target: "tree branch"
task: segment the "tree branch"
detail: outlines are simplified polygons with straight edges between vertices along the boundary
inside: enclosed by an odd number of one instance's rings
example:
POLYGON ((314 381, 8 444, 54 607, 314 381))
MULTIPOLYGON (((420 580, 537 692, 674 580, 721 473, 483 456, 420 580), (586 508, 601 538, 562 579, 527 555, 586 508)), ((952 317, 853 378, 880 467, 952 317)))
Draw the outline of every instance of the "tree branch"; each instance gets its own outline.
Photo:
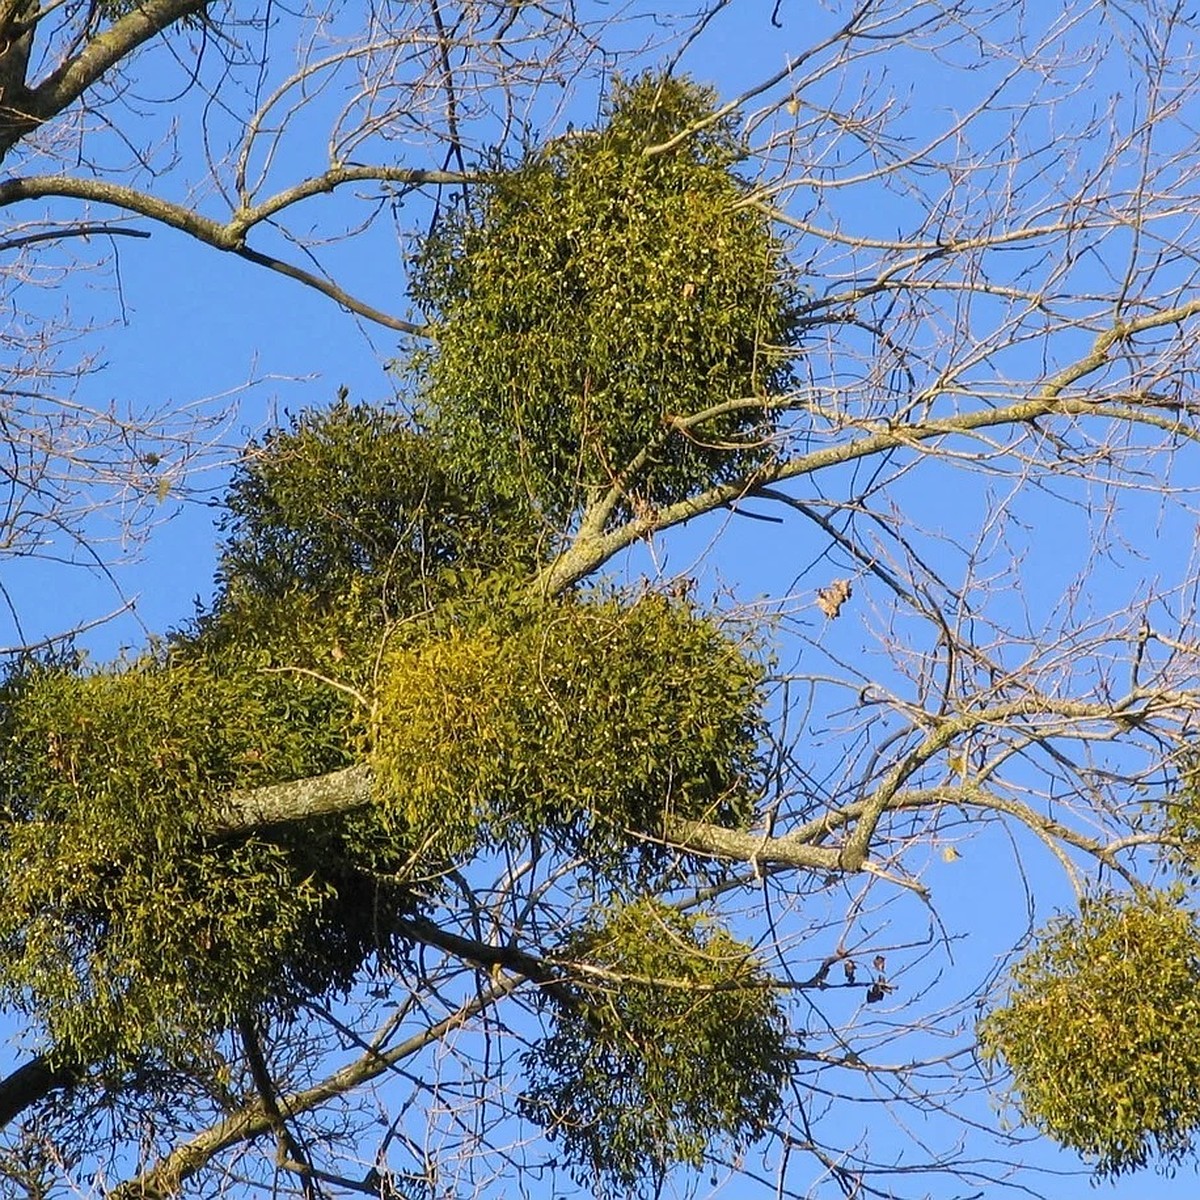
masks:
MULTIPOLYGON (((839 854, 837 850, 813 845, 811 840, 790 835, 775 836, 731 829, 703 822, 670 816, 664 819, 663 841, 677 849, 755 865, 777 865, 824 872, 838 871, 839 867, 839 854)), ((635 836, 645 836, 635 832, 635 836)))
MULTIPOLYGON (((637 517, 609 533, 599 533, 588 527, 539 577, 538 586, 545 596, 557 595, 594 572, 613 556, 634 543, 709 512, 734 504, 762 487, 876 456, 898 448, 914 448, 956 435, 967 435, 991 428, 1022 425, 1044 416, 1118 417, 1164 429, 1200 442, 1200 429, 1181 419, 1188 414, 1173 402, 1157 397, 1138 398, 1123 396, 1109 400, 1062 396, 1062 389, 1101 367, 1106 358, 1092 354, 1048 383, 1038 397, 998 408, 986 408, 932 420, 872 427, 863 435, 774 464, 767 464, 739 480, 710 489, 698 495, 637 517), (1173 414, 1165 419, 1152 409, 1164 408, 1173 414)), ((1200 300, 1163 313, 1136 323, 1139 329, 1182 322, 1200 312, 1200 300)), ((1121 328, 1121 339, 1132 335, 1134 322, 1121 328)), ((1105 341, 1105 355, 1118 340, 1115 335, 1105 341)))
POLYGON ((366 807, 371 801, 373 777, 368 766, 355 766, 322 776, 230 793, 221 808, 219 815, 205 825, 203 832, 219 837, 234 836, 248 832, 350 812, 366 807))
MULTIPOLYGON (((207 217, 194 209, 127 186, 101 180, 62 175, 15 177, 0 181, 0 207, 37 199, 59 198, 108 205, 137 214, 178 231, 210 247, 234 255, 295 280, 327 296, 347 310, 390 329, 416 336, 429 337, 429 327, 394 317, 350 295, 335 283, 313 272, 247 246, 245 237, 256 227, 288 207, 310 197, 328 193, 347 183, 367 181, 396 183, 415 188, 429 184, 465 183, 470 177, 462 173, 388 167, 338 166, 278 193, 261 204, 240 209, 226 223, 207 217)), ((150 236, 142 231, 132 236, 150 236)))
POLYGON ((269 1121, 277 1141, 277 1164, 282 1168, 294 1165, 305 1178, 304 1195, 310 1200, 313 1195, 310 1178, 311 1166, 304 1152, 288 1128, 285 1111, 280 1107, 260 1039, 251 1017, 243 1015, 238 1019, 237 1026, 253 1082, 259 1095, 259 1102, 269 1121))
MULTIPOLYGON (((372 1048, 356 1060, 311 1088, 278 1097, 278 1108, 293 1116, 312 1110, 379 1076, 460 1027, 493 1004, 518 988, 525 980, 519 977, 506 977, 461 1006, 449 1016, 387 1051, 372 1048)), ((222 1150, 272 1131, 272 1117, 258 1101, 220 1121, 176 1149, 146 1171, 109 1192, 109 1200, 168 1200, 177 1193, 181 1184, 201 1170, 222 1150)))
POLYGON ((19 104, 5 106, 4 120, 0 128, 0 161, 25 136, 59 114, 76 101, 113 66, 121 62, 142 45, 186 17, 205 12, 211 0, 142 0, 129 13, 116 21, 109 29, 90 38, 78 54, 64 62, 39 85, 19 96, 19 104))
MULTIPOLYGON (((203 832, 220 838, 355 811, 371 804, 372 776, 369 767, 359 765, 319 777, 230 793, 217 817, 204 826, 203 832)), ((769 837, 702 822, 668 816, 664 823, 664 838, 675 848, 752 863, 774 863, 824 871, 838 868, 838 853, 787 837, 769 837)))
POLYGON ((293 279, 327 296, 347 310, 383 326, 403 333, 420 336, 427 332, 424 327, 390 315, 353 297, 333 282, 295 265, 245 247, 236 250, 238 257, 293 279))
POLYGON ((55 1092, 67 1089, 81 1082, 83 1076, 74 1069, 61 1065, 54 1065, 46 1055, 38 1055, 22 1065, 0 1081, 0 1129, 4 1127, 27 1109, 55 1092))
POLYGON ((36 233, 18 236, 0 241, 0 253, 42 242, 55 241, 71 237, 79 237, 88 238, 93 236, 128 237, 139 239, 147 239, 152 235, 147 231, 110 225, 89 224, 85 223, 61 229, 46 230, 36 233))

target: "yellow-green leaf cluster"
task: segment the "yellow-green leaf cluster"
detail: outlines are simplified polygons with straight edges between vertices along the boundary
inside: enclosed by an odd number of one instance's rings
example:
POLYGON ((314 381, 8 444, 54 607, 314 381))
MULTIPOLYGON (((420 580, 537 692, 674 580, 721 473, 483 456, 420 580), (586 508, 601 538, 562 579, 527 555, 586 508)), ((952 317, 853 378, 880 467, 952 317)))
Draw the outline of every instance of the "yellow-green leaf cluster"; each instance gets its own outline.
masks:
POLYGON ((327 409, 306 411, 246 450, 227 493, 221 527, 227 535, 218 570, 219 593, 213 611, 199 622, 204 642, 230 644, 244 651, 258 644, 327 662, 331 653, 353 656, 354 642, 375 641, 381 625, 424 609, 453 589, 450 573, 480 573, 521 560, 519 521, 510 510, 488 505, 451 482, 438 442, 395 410, 340 400, 327 409))
POLYGON ((480 845, 537 834, 601 856, 628 845, 630 831, 659 835, 665 813, 737 825, 749 821, 758 794, 762 665, 728 638, 710 618, 651 594, 630 605, 611 598, 479 610, 394 650, 383 664, 370 735, 370 754, 382 805, 415 844, 457 857, 480 845))
POLYGON ((1178 761, 1179 773, 1175 788, 1164 806, 1155 810, 1165 817, 1163 830, 1166 856, 1188 881, 1194 885, 1200 878, 1200 754, 1193 748, 1181 753, 1178 761))
POLYGON ((1188 1152, 1200 1127, 1200 936, 1193 913, 1181 906, 1177 894, 1141 890, 1129 895, 1103 895, 1085 900, 1077 917, 1057 918, 1043 933, 1032 950, 1013 968, 1007 1001, 981 1021, 978 1034, 985 1057, 1003 1060, 1011 1071, 1016 1105, 1027 1122, 1092 1161, 1101 1174, 1117 1174, 1144 1166, 1155 1155, 1172 1162, 1188 1152))
POLYGON ((10 678, 3 693, 3 817, 0 832, 0 989, 8 1000, 34 1013, 54 1044, 84 1062, 189 1048, 252 1006, 287 1007, 301 994, 350 979, 368 951, 365 914, 356 918, 337 856, 323 869, 321 848, 334 849, 320 830, 301 830, 294 841, 212 839, 203 832, 228 790, 315 774, 346 764, 351 719, 344 696, 315 682, 195 659, 150 658, 93 673, 35 666, 10 678))
POLYGON ((554 141, 478 187, 469 210, 448 219, 424 245, 415 265, 415 294, 436 327, 437 352, 416 358, 435 426, 450 437, 460 464, 502 495, 528 496, 560 525, 598 492, 619 481, 628 502, 667 503, 747 471, 769 457, 773 418, 763 402, 787 386, 795 310, 781 246, 731 167, 740 152, 733 116, 715 116, 715 94, 684 79, 655 75, 615 86, 606 125, 554 141), (685 429, 682 419, 713 412, 685 429), (651 152, 679 134, 677 146, 651 152))
POLYGON ((791 1061, 784 1017, 768 978, 748 947, 723 930, 651 898, 604 910, 594 925, 568 939, 557 957, 570 963, 571 984, 543 991, 543 1006, 553 1013, 554 1031, 524 1057, 530 1083, 520 1102, 521 1112, 561 1142, 580 1178, 600 1192, 653 1190, 669 1167, 677 1163, 700 1165, 715 1139, 743 1145, 759 1137, 778 1110, 791 1061))

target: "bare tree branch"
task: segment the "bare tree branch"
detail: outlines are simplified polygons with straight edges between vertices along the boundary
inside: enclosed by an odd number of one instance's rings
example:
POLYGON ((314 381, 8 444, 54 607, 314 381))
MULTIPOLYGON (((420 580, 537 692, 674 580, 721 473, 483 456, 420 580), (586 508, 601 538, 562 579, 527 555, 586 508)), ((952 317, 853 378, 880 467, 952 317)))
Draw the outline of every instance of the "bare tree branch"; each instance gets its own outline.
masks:
MULTIPOLYGON (((107 30, 89 39, 79 53, 65 61, 40 84, 4 97, 6 118, 0 127, 0 159, 4 158, 25 136, 58 115, 75 102, 104 75, 123 62, 142 45, 188 17, 204 13, 210 6, 210 0, 142 0, 107 30)), ((32 30, 21 36, 31 36, 32 30)), ((23 11, 20 19, 27 19, 23 11)))

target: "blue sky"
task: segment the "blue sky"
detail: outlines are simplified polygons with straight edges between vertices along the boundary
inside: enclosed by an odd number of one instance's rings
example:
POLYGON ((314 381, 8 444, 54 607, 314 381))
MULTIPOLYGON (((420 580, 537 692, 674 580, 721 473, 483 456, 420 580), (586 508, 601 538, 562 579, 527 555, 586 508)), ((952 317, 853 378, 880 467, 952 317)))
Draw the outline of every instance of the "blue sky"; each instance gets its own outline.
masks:
MULTIPOLYGON (((65 286, 73 307, 102 323, 87 340, 103 364, 82 381, 79 396, 94 407, 129 406, 134 412, 203 401, 203 411, 217 415, 208 467, 183 481, 164 463, 172 488, 149 508, 160 521, 137 560, 104 573, 19 562, 6 564, 5 584, 23 625, 0 635, 5 645, 46 636, 132 601, 134 608, 82 639, 97 658, 107 658, 185 620, 210 588, 216 542, 211 507, 240 444, 286 412, 325 403, 344 385, 357 400, 388 400, 398 386, 388 362, 402 350, 397 335, 342 312, 324 296, 193 243, 181 234, 155 227, 149 240, 120 241, 108 275, 72 277, 65 286)), ((1066 501, 1034 486, 1014 492, 1013 476, 963 475, 956 464, 897 477, 888 494, 925 533, 921 547, 937 547, 946 573, 965 580, 977 565, 1001 572, 985 618, 1033 635, 1072 613, 1075 621, 1123 612, 1140 586, 1168 593, 1190 571, 1190 509, 1165 505, 1156 490, 1161 467, 1152 461, 1146 491, 1112 495, 1102 486, 1061 482, 1066 501), (1112 503, 1111 541, 1097 558, 1093 516, 1101 504, 1112 503), (1002 506, 1007 520, 984 538, 988 555, 970 553, 972 542, 1002 506)), ((833 219, 862 239, 902 238, 930 225, 929 198, 953 192, 936 177, 977 138, 991 148, 1024 104, 1031 112, 1012 144, 1013 160, 996 160, 991 184, 1034 190, 1065 163, 1084 180, 1112 146, 1103 131, 1121 127, 1143 81, 1117 57, 1088 53, 1096 36, 1126 37, 1130 26, 1106 22, 1100 5, 1062 36, 1064 65, 1058 82, 1017 74, 999 100, 929 156, 936 161, 905 194, 890 182, 838 187, 865 167, 844 148, 822 164, 828 189, 817 201, 802 186, 791 194, 792 212, 818 223, 833 219), (1061 88, 1053 116, 1035 114, 1061 88)), ((855 670, 901 689, 904 672, 880 647, 880 631, 897 630, 900 645, 925 636, 893 616, 884 593, 794 517, 781 526, 720 514, 639 548, 613 569, 618 576, 687 573, 747 604, 763 595, 795 597, 778 641, 781 663, 853 660, 855 670), (855 573, 856 600, 836 625, 824 621, 810 604, 817 587, 846 572, 855 573)), ((911 967, 905 986, 923 990, 931 1009, 985 980, 1027 925, 1025 885, 1036 891, 1038 920, 1071 900, 1058 866, 1029 838, 1012 845, 996 826, 975 837, 959 823, 929 848, 925 879, 953 936, 952 954, 923 958, 916 945, 935 927, 917 901, 892 895, 865 925, 911 967)), ((839 74, 816 79, 800 99, 812 110, 846 100, 855 88, 879 87, 894 96, 894 155, 949 126, 1001 84, 1010 63, 987 49, 1036 37, 1001 5, 983 37, 948 45, 936 54, 893 44, 839 74)), ((736 3, 698 37, 681 64, 730 98, 782 68, 832 27, 833 16, 785 3, 777 10, 783 28, 771 26, 771 3, 736 3)), ((385 218, 365 235, 320 252, 348 290, 381 307, 404 314, 403 242, 385 218)), ((953 1121, 903 1114, 919 1127, 901 1130, 879 1104, 843 1109, 831 1125, 849 1145, 865 1132, 883 1153, 923 1138, 951 1143, 961 1132, 953 1121)), ((1010 281, 1036 271, 1085 291, 1137 257, 1118 229, 1104 245, 1114 260, 1094 252, 1061 277, 1039 260, 1040 249, 1014 248, 1003 269, 1010 281)), ((1008 1154, 1049 1170, 1026 1181, 1030 1195, 1062 1200, 1093 1193, 1074 1160, 1037 1142, 1008 1154)), ((1046 347, 1033 338, 978 367, 978 379, 1037 375, 1049 356, 1074 354, 1088 339, 1081 331, 1046 347)), ((270 168, 281 179, 322 162, 324 132, 315 125, 286 142, 270 168)), ((1094 1192, 1119 1199, 1184 1193, 1191 1182, 1144 1175, 1094 1192)), ((830 742, 813 750, 821 771, 835 773, 847 753, 835 737, 843 699, 824 701, 830 742)), ((169 95, 177 68, 162 54, 148 57, 143 94, 169 95)), ((192 92, 173 105, 187 151, 197 150, 200 98, 192 92)), ((340 196, 313 201, 311 221, 318 233, 336 224, 353 202, 340 196)), ((822 358, 852 379, 861 362, 856 348, 822 358)), ((720 1194, 738 1198, 764 1194, 762 1188, 734 1179, 720 1194)), ((970 1193, 934 1180, 927 1194, 941 1200, 970 1193)), ((1181 489, 1197 476, 1192 460, 1184 456, 1174 478, 1181 489)), ((981 300, 967 316, 983 323, 1000 312, 981 300)), ((1029 23, 1047 25, 1071 6, 1052 6, 1029 23)), ((581 124, 594 113, 594 92, 578 103, 581 124)), ((977 1099, 967 1118, 988 1120, 987 1100, 977 1099)), ((1183 140, 1190 110, 1164 136, 1183 140)), ((911 1007, 880 1019, 898 1024, 919 1014, 911 1007)), ((835 271, 840 260, 823 248, 812 255, 835 271)), ((935 331, 914 327, 914 354, 935 331)), ((627 28, 631 43, 650 31, 643 22, 627 28)), ((990 195, 981 186, 973 201, 985 207, 990 195)), ((845 894, 830 897, 832 922, 845 894)), ((832 477, 830 495, 850 482, 832 477)), ((1184 215, 1175 236, 1190 232, 1184 215)))

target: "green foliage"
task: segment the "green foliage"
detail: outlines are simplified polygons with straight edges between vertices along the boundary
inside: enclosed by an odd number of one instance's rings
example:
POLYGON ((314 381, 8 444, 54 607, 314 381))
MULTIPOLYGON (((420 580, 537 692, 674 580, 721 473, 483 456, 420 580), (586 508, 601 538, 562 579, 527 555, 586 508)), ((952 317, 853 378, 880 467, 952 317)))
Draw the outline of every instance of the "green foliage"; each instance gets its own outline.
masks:
POLYGON ((476 604, 397 648, 386 658, 377 690, 369 750, 383 806, 415 842, 457 857, 483 843, 541 835, 602 858, 628 843, 627 829, 659 834, 664 812, 740 826, 750 819, 758 791, 762 668, 707 618, 661 597, 647 596, 633 604, 570 599, 544 605, 476 604))
MULTIPOLYGON (((752 470, 770 456, 770 402, 788 383, 793 317, 780 246, 731 169, 740 152, 731 117, 715 118, 713 94, 681 80, 649 78, 618 87, 602 130, 562 140, 498 174, 421 251, 416 289, 438 327, 437 353, 418 360, 428 406, 423 425, 395 411, 345 403, 301 415, 248 449, 227 493, 216 602, 159 652, 100 671, 32 665, 0 684, 0 999, 30 1014, 65 1061, 198 1073, 214 1038, 247 1013, 290 1015, 304 998, 350 986, 367 961, 398 949, 398 917, 442 900, 431 880, 478 854, 531 842, 581 858, 601 892, 625 886, 679 857, 654 844, 668 815, 745 827, 753 817, 762 787, 762 664, 713 618, 660 596, 531 598, 546 521, 558 533, 619 476, 623 511, 676 500, 752 470), (377 805, 364 811, 233 836, 216 832, 229 791, 325 774, 362 757, 374 768, 377 805), (691 129, 671 151, 646 150, 691 129)), ((698 1163, 713 1137, 741 1144, 763 1132, 789 1070, 782 1016, 758 964, 733 937, 650 899, 613 909, 562 944, 572 979, 556 989, 557 1029, 528 1059, 533 1082, 524 1104, 580 1165, 630 1189, 678 1162, 698 1163)))
POLYGON ((1007 1002, 980 1022, 979 1037, 985 1058, 1003 1060, 1011 1070, 1017 1106, 1027 1122, 1095 1162, 1099 1173, 1114 1175, 1144 1166, 1153 1154, 1175 1162, 1190 1149, 1200 1122, 1200 936, 1193 913, 1180 907, 1178 894, 1142 890, 1130 895, 1103 895, 1083 901, 1079 917, 1059 917, 1045 930, 1032 951, 1013 968, 1007 1002))
POLYGON ((481 848, 538 837, 592 857, 596 873, 612 872, 630 853, 629 829, 657 835, 665 812, 739 825, 750 820, 758 794, 762 667, 707 617, 660 597, 533 602, 519 552, 511 574, 485 570, 490 553, 530 544, 506 532, 491 537, 488 512, 473 512, 439 472, 430 442, 385 413, 340 404, 275 433, 247 459, 231 489, 229 531, 216 610, 159 654, 94 672, 36 666, 13 674, 1 695, 4 809, 0 837, 0 990, 81 1061, 128 1060, 153 1053, 184 1062, 244 1010, 290 1011, 300 998, 348 986, 370 957, 395 949, 396 917, 420 905, 413 886, 481 848), (233 838, 210 832, 228 791, 323 774, 349 764, 365 743, 380 784, 378 809, 233 838), (354 691, 371 696, 372 715, 351 697, 354 691))
POLYGON ((218 572, 220 591, 214 614, 203 623, 208 638, 217 633, 245 648, 248 641, 278 642, 281 636, 319 649, 337 636, 352 641, 355 624, 365 622, 375 638, 382 623, 426 608, 446 592, 445 577, 453 570, 483 573, 504 562, 528 560, 528 539, 522 543, 514 514, 486 504, 453 484, 443 463, 444 454, 431 436, 420 432, 399 412, 340 400, 328 410, 308 410, 246 451, 227 493, 222 527, 227 537, 218 572))
POLYGON ((739 1146, 760 1136, 779 1108, 790 1062, 785 1020, 767 978, 748 948, 724 931, 651 898, 607 910, 597 924, 570 937, 556 957, 576 965, 569 987, 543 989, 542 1006, 554 1009, 555 1031, 524 1057, 530 1083, 520 1102, 521 1112, 561 1141, 581 1180, 599 1190, 652 1191, 666 1169, 677 1163, 700 1165, 712 1140, 722 1137, 739 1146))
POLYGON ((782 249, 761 213, 746 203, 748 188, 730 169, 740 152, 733 116, 714 117, 715 94, 683 79, 650 76, 615 86, 607 122, 600 131, 571 135, 530 153, 517 167, 499 172, 474 192, 471 209, 448 220, 423 247, 415 265, 415 295, 436 327, 437 353, 417 358, 435 425, 451 438, 460 463, 503 495, 529 496, 560 526, 590 497, 619 478, 627 500, 665 504, 744 473, 766 459, 773 421, 760 403, 789 382, 786 345, 793 340, 793 297, 785 282, 782 249), (684 432, 675 421, 742 399, 752 403, 719 412, 684 432), (646 151, 693 126, 698 130, 667 152, 646 151))
POLYGON ((1165 854, 1186 880, 1195 885, 1200 879, 1200 752, 1193 748, 1183 751, 1178 760, 1178 780, 1164 807, 1154 809, 1165 816, 1163 832, 1166 845, 1165 854))
POLYGON ((36 1014, 53 1041, 87 1062, 152 1052, 187 1054, 239 1012, 260 1005, 287 1007, 299 995, 349 981, 377 939, 356 884, 320 830, 301 830, 288 842, 215 841, 202 833, 228 789, 317 774, 345 764, 347 732, 355 725, 340 694, 311 680, 286 678, 227 663, 147 659, 88 675, 59 668, 32 668, 10 678, 3 692, 3 819, 0 846, 0 987, 8 1000, 36 1014))

